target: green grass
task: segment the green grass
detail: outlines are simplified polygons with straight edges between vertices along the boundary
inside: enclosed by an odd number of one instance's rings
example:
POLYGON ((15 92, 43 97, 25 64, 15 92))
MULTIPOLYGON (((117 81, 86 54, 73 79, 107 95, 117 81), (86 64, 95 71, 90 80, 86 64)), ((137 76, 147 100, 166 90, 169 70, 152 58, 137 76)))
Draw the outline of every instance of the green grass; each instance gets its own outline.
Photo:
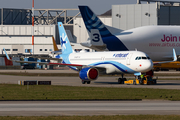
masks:
POLYGON ((100 115, 102 116, 57 116, 41 117, 32 117, 34 116, 28 117, 9 117, 11 116, 4 117, 0 117, 1 120, 179 120, 180 118, 180 116, 178 115, 122 115, 108 116, 104 116, 100 115))
POLYGON ((180 100, 180 90, 170 90, 162 89, 132 88, 116 88, 96 87, 83 87, 63 86, 39 85, 40 86, 34 85, 24 86, 16 85, 0 84, 0 100, 130 100, 147 99, 151 99, 172 100, 180 100))

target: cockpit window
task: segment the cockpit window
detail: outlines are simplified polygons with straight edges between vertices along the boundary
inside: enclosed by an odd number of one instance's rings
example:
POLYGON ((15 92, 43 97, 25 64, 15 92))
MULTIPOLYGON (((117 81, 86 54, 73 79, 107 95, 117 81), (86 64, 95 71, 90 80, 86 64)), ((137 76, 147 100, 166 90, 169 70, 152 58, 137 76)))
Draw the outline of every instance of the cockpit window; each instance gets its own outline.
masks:
POLYGON ((144 59, 142 60, 149 59, 151 58, 147 57, 143 57, 145 56, 141 57, 136 57, 135 60, 139 60, 144 59))

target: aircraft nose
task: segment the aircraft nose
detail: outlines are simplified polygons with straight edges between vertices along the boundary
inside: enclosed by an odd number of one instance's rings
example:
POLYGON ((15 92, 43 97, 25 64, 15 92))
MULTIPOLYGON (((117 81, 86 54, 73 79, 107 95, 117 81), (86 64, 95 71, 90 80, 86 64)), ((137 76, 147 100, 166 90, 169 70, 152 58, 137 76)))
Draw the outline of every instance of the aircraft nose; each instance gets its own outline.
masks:
POLYGON ((149 71, 153 69, 153 63, 150 59, 145 65, 145 66, 148 72, 149 71))
POLYGON ((147 61, 139 65, 139 67, 141 70, 141 72, 145 72, 149 71, 153 69, 153 63, 150 59, 149 61, 147 61))

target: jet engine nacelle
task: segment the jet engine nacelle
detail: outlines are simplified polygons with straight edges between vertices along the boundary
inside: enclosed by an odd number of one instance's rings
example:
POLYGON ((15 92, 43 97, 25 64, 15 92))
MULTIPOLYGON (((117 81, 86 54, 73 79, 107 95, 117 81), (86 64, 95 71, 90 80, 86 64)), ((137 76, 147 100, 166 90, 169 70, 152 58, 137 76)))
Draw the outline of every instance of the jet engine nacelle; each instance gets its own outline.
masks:
POLYGON ((99 73, 97 69, 96 68, 86 67, 88 68, 83 68, 79 73, 79 75, 80 79, 85 80, 96 80, 98 77, 99 73))

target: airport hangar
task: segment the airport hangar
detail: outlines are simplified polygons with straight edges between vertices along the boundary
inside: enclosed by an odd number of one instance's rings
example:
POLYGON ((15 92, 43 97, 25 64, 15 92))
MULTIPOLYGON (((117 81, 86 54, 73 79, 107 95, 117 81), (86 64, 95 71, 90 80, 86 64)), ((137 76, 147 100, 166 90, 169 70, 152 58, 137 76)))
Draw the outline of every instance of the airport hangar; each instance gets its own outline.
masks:
MULTIPOLYGON (((112 5, 112 9, 103 14, 99 16, 103 23, 110 26, 123 30, 125 30, 142 26, 151 25, 180 25, 180 3, 152 2, 148 2, 151 0, 137 0, 137 4, 119 5, 112 5), (141 1, 147 1, 147 4, 141 4, 141 1)), ((84 25, 84 23, 81 17, 78 9, 35 9, 35 18, 34 37, 35 35, 34 42, 34 55, 39 55, 50 56, 53 49, 52 37, 53 35, 58 45, 59 49, 61 48, 59 44, 60 44, 59 35, 57 24, 60 20, 64 25, 66 30, 68 30, 68 36, 72 38, 71 41, 73 43, 80 43, 88 41, 89 36, 84 25), (72 12, 75 15, 71 15, 72 12)), ((31 9, 14 9, 0 8, 0 43, 1 56, 4 57, 3 47, 5 48, 8 54, 26 56, 30 55, 29 51, 32 51, 32 13, 31 9)), ((79 45, 74 45, 72 46, 74 50, 88 49, 79 45)))

